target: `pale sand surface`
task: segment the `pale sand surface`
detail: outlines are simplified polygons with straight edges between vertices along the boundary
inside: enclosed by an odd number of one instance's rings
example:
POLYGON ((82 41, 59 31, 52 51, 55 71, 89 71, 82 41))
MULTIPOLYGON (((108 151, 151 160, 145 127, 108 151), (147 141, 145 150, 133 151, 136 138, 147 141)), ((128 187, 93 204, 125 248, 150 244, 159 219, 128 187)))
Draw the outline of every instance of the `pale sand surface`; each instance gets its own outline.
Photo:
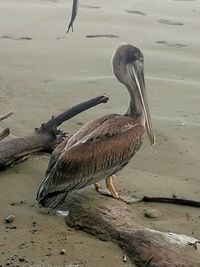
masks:
MULTIPOLYGON (((15 114, 3 123, 19 136, 29 133, 33 129, 49 119, 50 115, 58 113, 73 105, 91 97, 103 94, 109 95, 110 99, 108 104, 99 106, 76 117, 63 125, 64 129, 72 133, 81 127, 76 123, 83 123, 106 113, 117 112, 123 113, 126 109, 128 95, 125 89, 113 78, 110 63, 110 59, 114 49, 121 41, 127 41, 141 48, 145 58, 145 74, 151 112, 157 140, 156 146, 151 148, 146 139, 141 149, 129 165, 118 176, 116 183, 124 194, 130 193, 140 197, 144 195, 153 196, 176 196, 196 200, 200 200, 200 174, 199 170, 200 148, 200 45, 199 25, 200 13, 200 1, 144 0, 126 1, 110 0, 99 1, 81 0, 77 21, 74 26, 74 32, 66 36, 65 33, 71 10, 71 1, 7 0, 0 0, 0 115, 13 109, 15 114), (86 38, 86 35, 97 35, 111 34, 120 38, 86 38), (23 37, 33 38, 23 41, 23 37)), ((82 232, 68 229, 65 224, 63 218, 42 214, 37 207, 35 200, 36 191, 46 168, 48 156, 37 156, 0 174, 0 262, 4 267, 11 255, 19 255, 29 262, 20 264, 20 266, 61 266, 77 263, 81 266, 132 266, 129 260, 127 264, 122 262, 122 250, 109 242, 102 242, 82 232), (16 215, 15 223, 17 229, 7 229, 2 219, 10 214, 16 215), (64 247, 67 255, 62 256, 58 253, 64 247), (26 203, 12 206, 12 202, 22 201, 26 203), (39 229, 32 235, 32 229, 39 229), (33 222, 37 222, 37 226, 33 228, 33 222)), ((192 235, 200 239, 200 209, 162 204, 141 204, 131 206, 132 211, 140 222, 155 229, 192 235), (158 208, 164 215, 158 219, 152 220, 144 217, 143 210, 148 207, 158 208)))

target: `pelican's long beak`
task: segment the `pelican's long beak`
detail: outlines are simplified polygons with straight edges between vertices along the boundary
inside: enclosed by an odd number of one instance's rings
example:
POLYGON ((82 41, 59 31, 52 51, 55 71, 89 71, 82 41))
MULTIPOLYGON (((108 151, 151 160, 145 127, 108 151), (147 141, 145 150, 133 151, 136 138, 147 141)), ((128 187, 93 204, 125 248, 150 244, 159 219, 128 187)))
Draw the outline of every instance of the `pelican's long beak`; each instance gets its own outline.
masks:
POLYGON ((132 85, 137 91, 137 94, 139 97, 144 115, 145 119, 145 125, 147 133, 151 143, 151 145, 154 145, 155 143, 155 137, 154 132, 152 126, 151 118, 147 100, 147 96, 144 78, 143 69, 143 64, 142 64, 136 60, 135 62, 129 65, 128 70, 129 77, 132 85))

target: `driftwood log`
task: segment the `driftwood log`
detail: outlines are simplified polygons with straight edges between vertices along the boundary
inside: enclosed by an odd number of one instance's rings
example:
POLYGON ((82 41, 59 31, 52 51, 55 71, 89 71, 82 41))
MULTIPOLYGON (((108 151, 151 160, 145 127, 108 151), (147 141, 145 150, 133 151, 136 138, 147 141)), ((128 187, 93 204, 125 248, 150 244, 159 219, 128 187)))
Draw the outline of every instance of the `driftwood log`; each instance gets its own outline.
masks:
POLYGON ((67 199, 65 204, 61 207, 69 210, 69 214, 66 219, 68 225, 84 231, 91 234, 104 241, 110 240, 118 244, 137 266, 146 267, 195 267, 200 266, 200 247, 199 240, 187 236, 153 230, 141 225, 141 223, 137 221, 137 217, 130 213, 127 205, 117 200, 100 196, 91 190, 89 189, 83 192, 71 194, 67 199))
MULTIPOLYGON (((10 131, 7 127, 6 129, 2 129, 2 131, 0 128, 0 140, 4 139, 6 137, 10 134, 10 131)), ((11 111, 1 116, 0 117, 0 121, 1 121, 7 118, 13 114, 13 111, 11 111)))
MULTIPOLYGON (((104 96, 98 96, 100 97, 93 98, 85 102, 79 104, 71 108, 55 117, 53 117, 47 122, 42 124, 40 128, 36 128, 33 133, 27 136, 21 137, 4 138, 10 134, 8 127, 0 132, 0 170, 2 170, 14 163, 21 161, 25 157, 35 152, 43 151, 46 152, 50 152, 62 141, 65 134, 56 128, 60 125, 65 121, 71 118, 81 112, 99 104, 108 102, 108 97, 104 96)), ((0 120, 2 120, 13 114, 10 112, 0 117, 0 120)))

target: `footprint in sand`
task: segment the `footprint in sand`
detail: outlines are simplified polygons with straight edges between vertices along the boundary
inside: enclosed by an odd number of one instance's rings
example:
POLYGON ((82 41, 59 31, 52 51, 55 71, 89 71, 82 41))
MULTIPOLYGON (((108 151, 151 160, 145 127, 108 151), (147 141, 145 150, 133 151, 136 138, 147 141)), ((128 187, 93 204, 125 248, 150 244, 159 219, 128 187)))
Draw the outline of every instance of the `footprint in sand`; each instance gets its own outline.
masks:
POLYGON ((50 2, 57 3, 59 1, 57 0, 39 0, 42 2, 50 2))
POLYGON ((107 38, 118 38, 120 37, 115 35, 109 34, 110 35, 104 34, 100 35, 86 35, 86 38, 98 38, 102 37, 107 38))
POLYGON ((0 39, 4 39, 17 40, 31 40, 34 38, 25 36, 17 38, 16 38, 6 35, 2 36, 0 36, 0 39))
POLYGON ((175 1, 197 1, 195 0, 172 0, 175 1))
POLYGON ((181 48, 186 47, 186 45, 178 43, 171 43, 164 41, 156 41, 157 44, 166 45, 164 46, 170 47, 181 48))
POLYGON ((14 40, 32 40, 34 38, 30 37, 24 36, 26 37, 21 37, 14 40))
POLYGON ((128 13, 139 15, 146 16, 146 14, 140 11, 136 10, 126 10, 127 14, 128 13))
POLYGON ((81 5, 81 7, 86 8, 94 9, 98 9, 102 7, 98 6, 95 6, 85 5, 81 5))
POLYGON ((168 20, 164 19, 161 19, 157 21, 160 23, 174 26, 180 26, 184 25, 184 23, 175 21, 168 20))
POLYGON ((2 76, 0 76, 0 99, 2 98, 5 102, 6 97, 10 98, 13 94, 13 92, 12 88, 7 81, 4 80, 2 76))

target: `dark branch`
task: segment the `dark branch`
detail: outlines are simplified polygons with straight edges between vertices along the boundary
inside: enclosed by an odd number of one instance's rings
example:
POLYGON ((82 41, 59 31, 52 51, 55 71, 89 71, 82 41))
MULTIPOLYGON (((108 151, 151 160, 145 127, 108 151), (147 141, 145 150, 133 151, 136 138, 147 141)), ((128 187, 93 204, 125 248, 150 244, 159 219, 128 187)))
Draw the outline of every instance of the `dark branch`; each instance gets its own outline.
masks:
POLYGON ((49 130, 50 129, 54 130, 55 129, 65 121, 70 119, 71 118, 84 111, 102 103, 108 103, 106 102, 110 99, 106 96, 99 96, 86 101, 81 103, 75 106, 74 106, 66 111, 54 117, 54 116, 46 123, 41 126, 41 128, 42 130, 47 129, 49 130))
MULTIPOLYGON (((4 169, 13 163, 17 163, 29 155, 36 152, 43 151, 51 153, 54 148, 61 142, 62 142, 64 134, 56 128, 65 121, 71 118, 81 112, 102 103, 106 103, 108 101, 108 97, 104 96, 99 96, 79 104, 62 113, 48 121, 47 123, 43 123, 40 128, 36 128, 33 133, 24 137, 17 137, 9 139, 5 139, 0 142, 0 170, 4 169)), ((5 132, 2 134, 5 135, 5 132)))
POLYGON ((181 205, 195 207, 200 207, 200 203, 199 201, 195 201, 191 200, 178 198, 174 197, 170 198, 166 197, 149 197, 145 196, 139 201, 144 202, 154 202, 165 203, 169 203, 179 205, 181 205))

